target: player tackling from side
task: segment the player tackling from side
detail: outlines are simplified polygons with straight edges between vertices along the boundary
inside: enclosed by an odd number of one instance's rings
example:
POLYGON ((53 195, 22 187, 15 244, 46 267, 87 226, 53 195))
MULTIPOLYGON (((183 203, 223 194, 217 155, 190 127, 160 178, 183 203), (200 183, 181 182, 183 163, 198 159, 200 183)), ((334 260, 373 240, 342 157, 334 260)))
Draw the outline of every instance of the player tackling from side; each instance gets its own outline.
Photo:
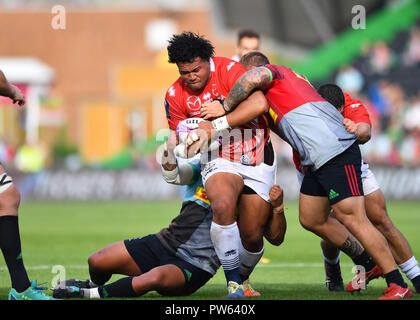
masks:
MULTIPOLYGON (((276 133, 292 146, 299 154, 303 166, 308 167, 302 183, 299 202, 299 219, 302 226, 338 247, 350 246, 354 243, 349 236, 349 230, 370 254, 383 273, 388 285, 385 294, 378 299, 400 299, 412 297, 412 292, 400 273, 385 239, 367 218, 365 211, 361 173, 361 156, 356 136, 348 132, 343 124, 343 117, 333 106, 320 96, 305 77, 288 68, 270 64, 266 56, 258 52, 251 52, 243 57, 242 61, 251 70, 241 76, 230 91, 222 106, 219 102, 211 102, 203 109, 217 107, 220 113, 213 112, 212 116, 219 116, 231 111, 252 92, 256 89, 264 90, 270 108, 269 112, 276 126, 276 133), (338 221, 329 217, 331 206, 334 210, 338 221)), ((199 127, 205 131, 207 127, 203 125, 199 127)), ((207 131, 207 135, 215 135, 207 131)))
MULTIPOLYGON (((406 238, 394 225, 387 212, 385 199, 372 171, 369 169, 369 165, 362 161, 362 180, 366 211, 367 216, 373 224, 384 236, 388 243, 389 247, 396 262, 401 270, 411 281, 417 293, 420 293, 420 269, 417 261, 406 238)), ((334 84, 324 84, 318 88, 318 93, 324 98, 337 108, 338 111, 343 114, 345 125, 348 131, 355 134, 359 143, 363 144, 370 140, 371 134, 371 124, 369 114, 366 108, 360 100, 354 99, 348 94, 343 92, 340 87, 334 84)), ((327 286, 333 288, 339 286, 341 277, 339 264, 340 250, 327 241, 322 239, 321 246, 325 262, 327 278, 327 286)), ((354 291, 359 289, 356 282, 352 281, 346 287, 346 291, 354 291)), ((371 270, 366 275, 366 282, 373 278, 375 271, 371 270)))
MULTIPOLYGON (((10 275, 12 287, 9 293, 8 300, 55 300, 41 291, 41 289, 48 289, 37 287, 36 280, 30 281, 29 279, 22 258, 21 243, 19 231, 18 215, 20 200, 20 193, 14 185, 12 179, 6 172, 3 166, 0 163, 0 247, 4 257, 10 275)), ((18 88, 8 82, 3 72, 0 70, 0 95, 11 99, 20 106, 24 106, 26 101, 24 96, 18 88)))

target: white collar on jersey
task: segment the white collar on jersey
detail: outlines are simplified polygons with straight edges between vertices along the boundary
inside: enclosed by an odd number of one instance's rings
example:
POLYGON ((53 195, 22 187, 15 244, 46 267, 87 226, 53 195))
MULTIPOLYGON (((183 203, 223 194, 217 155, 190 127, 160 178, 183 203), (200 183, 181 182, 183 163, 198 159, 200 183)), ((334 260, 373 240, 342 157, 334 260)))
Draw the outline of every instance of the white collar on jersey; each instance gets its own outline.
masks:
POLYGON ((210 71, 213 72, 215 71, 215 67, 213 59, 210 57, 210 71))

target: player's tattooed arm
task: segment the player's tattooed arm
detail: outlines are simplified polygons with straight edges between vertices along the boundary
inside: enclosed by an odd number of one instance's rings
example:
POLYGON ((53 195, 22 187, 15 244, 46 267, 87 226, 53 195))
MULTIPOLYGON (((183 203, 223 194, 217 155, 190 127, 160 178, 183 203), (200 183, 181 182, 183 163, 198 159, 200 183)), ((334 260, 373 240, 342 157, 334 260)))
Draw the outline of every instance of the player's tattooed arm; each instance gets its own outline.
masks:
POLYGON ((346 241, 341 245, 340 250, 347 254, 350 258, 354 258, 363 253, 364 249, 361 245, 356 239, 352 239, 349 237, 347 237, 346 241))
POLYGON ((232 111, 240 102, 244 100, 256 89, 265 89, 271 80, 271 74, 266 68, 258 67, 248 71, 239 78, 231 89, 226 99, 225 99, 223 107, 226 112, 232 111))

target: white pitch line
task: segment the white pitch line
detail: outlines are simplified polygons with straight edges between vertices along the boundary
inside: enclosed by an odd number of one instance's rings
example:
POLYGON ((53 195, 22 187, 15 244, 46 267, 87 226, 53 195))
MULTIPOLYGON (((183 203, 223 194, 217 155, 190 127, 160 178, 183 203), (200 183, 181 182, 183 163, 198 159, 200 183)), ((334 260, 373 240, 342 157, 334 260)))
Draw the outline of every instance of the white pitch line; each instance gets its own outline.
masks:
MULTIPOLYGON (((28 270, 45 270, 52 269, 54 265, 39 265, 37 266, 26 266, 24 267, 28 270)), ((67 266, 63 265, 63 267, 70 269, 87 269, 88 267, 87 263, 86 265, 69 265, 67 266)), ((7 267, 0 267, 0 271, 6 271, 7 269, 7 267)))
MULTIPOLYGON (((321 263, 298 263, 300 262, 290 263, 285 262, 283 263, 270 263, 266 264, 260 263, 255 267, 260 268, 314 268, 323 268, 325 264, 321 263)), ((34 266, 26 266, 26 269, 31 270, 51 270, 54 265, 38 265, 34 266)), ((63 265, 64 268, 69 269, 88 269, 88 263, 83 265, 63 265)), ((354 264, 346 263, 341 263, 341 267, 350 267, 354 264)), ((0 267, 0 271, 7 271, 7 267, 0 267)))
MULTIPOLYGON (((301 263, 297 262, 295 263, 271 263, 263 264, 265 263, 260 263, 255 267, 272 268, 289 268, 293 267, 298 268, 308 268, 306 267, 315 268, 319 268, 324 267, 324 263, 301 263)), ((339 264, 343 267, 353 266, 353 264, 347 263, 341 263, 339 264)))

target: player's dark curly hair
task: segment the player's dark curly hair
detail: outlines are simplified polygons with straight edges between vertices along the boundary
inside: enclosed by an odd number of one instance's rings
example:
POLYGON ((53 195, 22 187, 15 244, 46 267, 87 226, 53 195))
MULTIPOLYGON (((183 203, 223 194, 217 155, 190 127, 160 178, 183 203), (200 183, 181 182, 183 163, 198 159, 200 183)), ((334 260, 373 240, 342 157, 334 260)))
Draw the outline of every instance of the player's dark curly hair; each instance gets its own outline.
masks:
POLYGON ((330 84, 324 84, 319 87, 317 91, 323 98, 332 104, 332 105, 338 109, 344 105, 345 103, 345 99, 344 94, 342 90, 338 85, 332 84, 328 83, 330 84))
POLYGON ((204 60, 208 60, 214 56, 214 48, 212 44, 201 36, 192 32, 184 32, 181 34, 175 35, 169 40, 169 44, 167 48, 168 52, 169 59, 169 63, 188 63, 192 62, 195 58, 199 57, 204 60))

